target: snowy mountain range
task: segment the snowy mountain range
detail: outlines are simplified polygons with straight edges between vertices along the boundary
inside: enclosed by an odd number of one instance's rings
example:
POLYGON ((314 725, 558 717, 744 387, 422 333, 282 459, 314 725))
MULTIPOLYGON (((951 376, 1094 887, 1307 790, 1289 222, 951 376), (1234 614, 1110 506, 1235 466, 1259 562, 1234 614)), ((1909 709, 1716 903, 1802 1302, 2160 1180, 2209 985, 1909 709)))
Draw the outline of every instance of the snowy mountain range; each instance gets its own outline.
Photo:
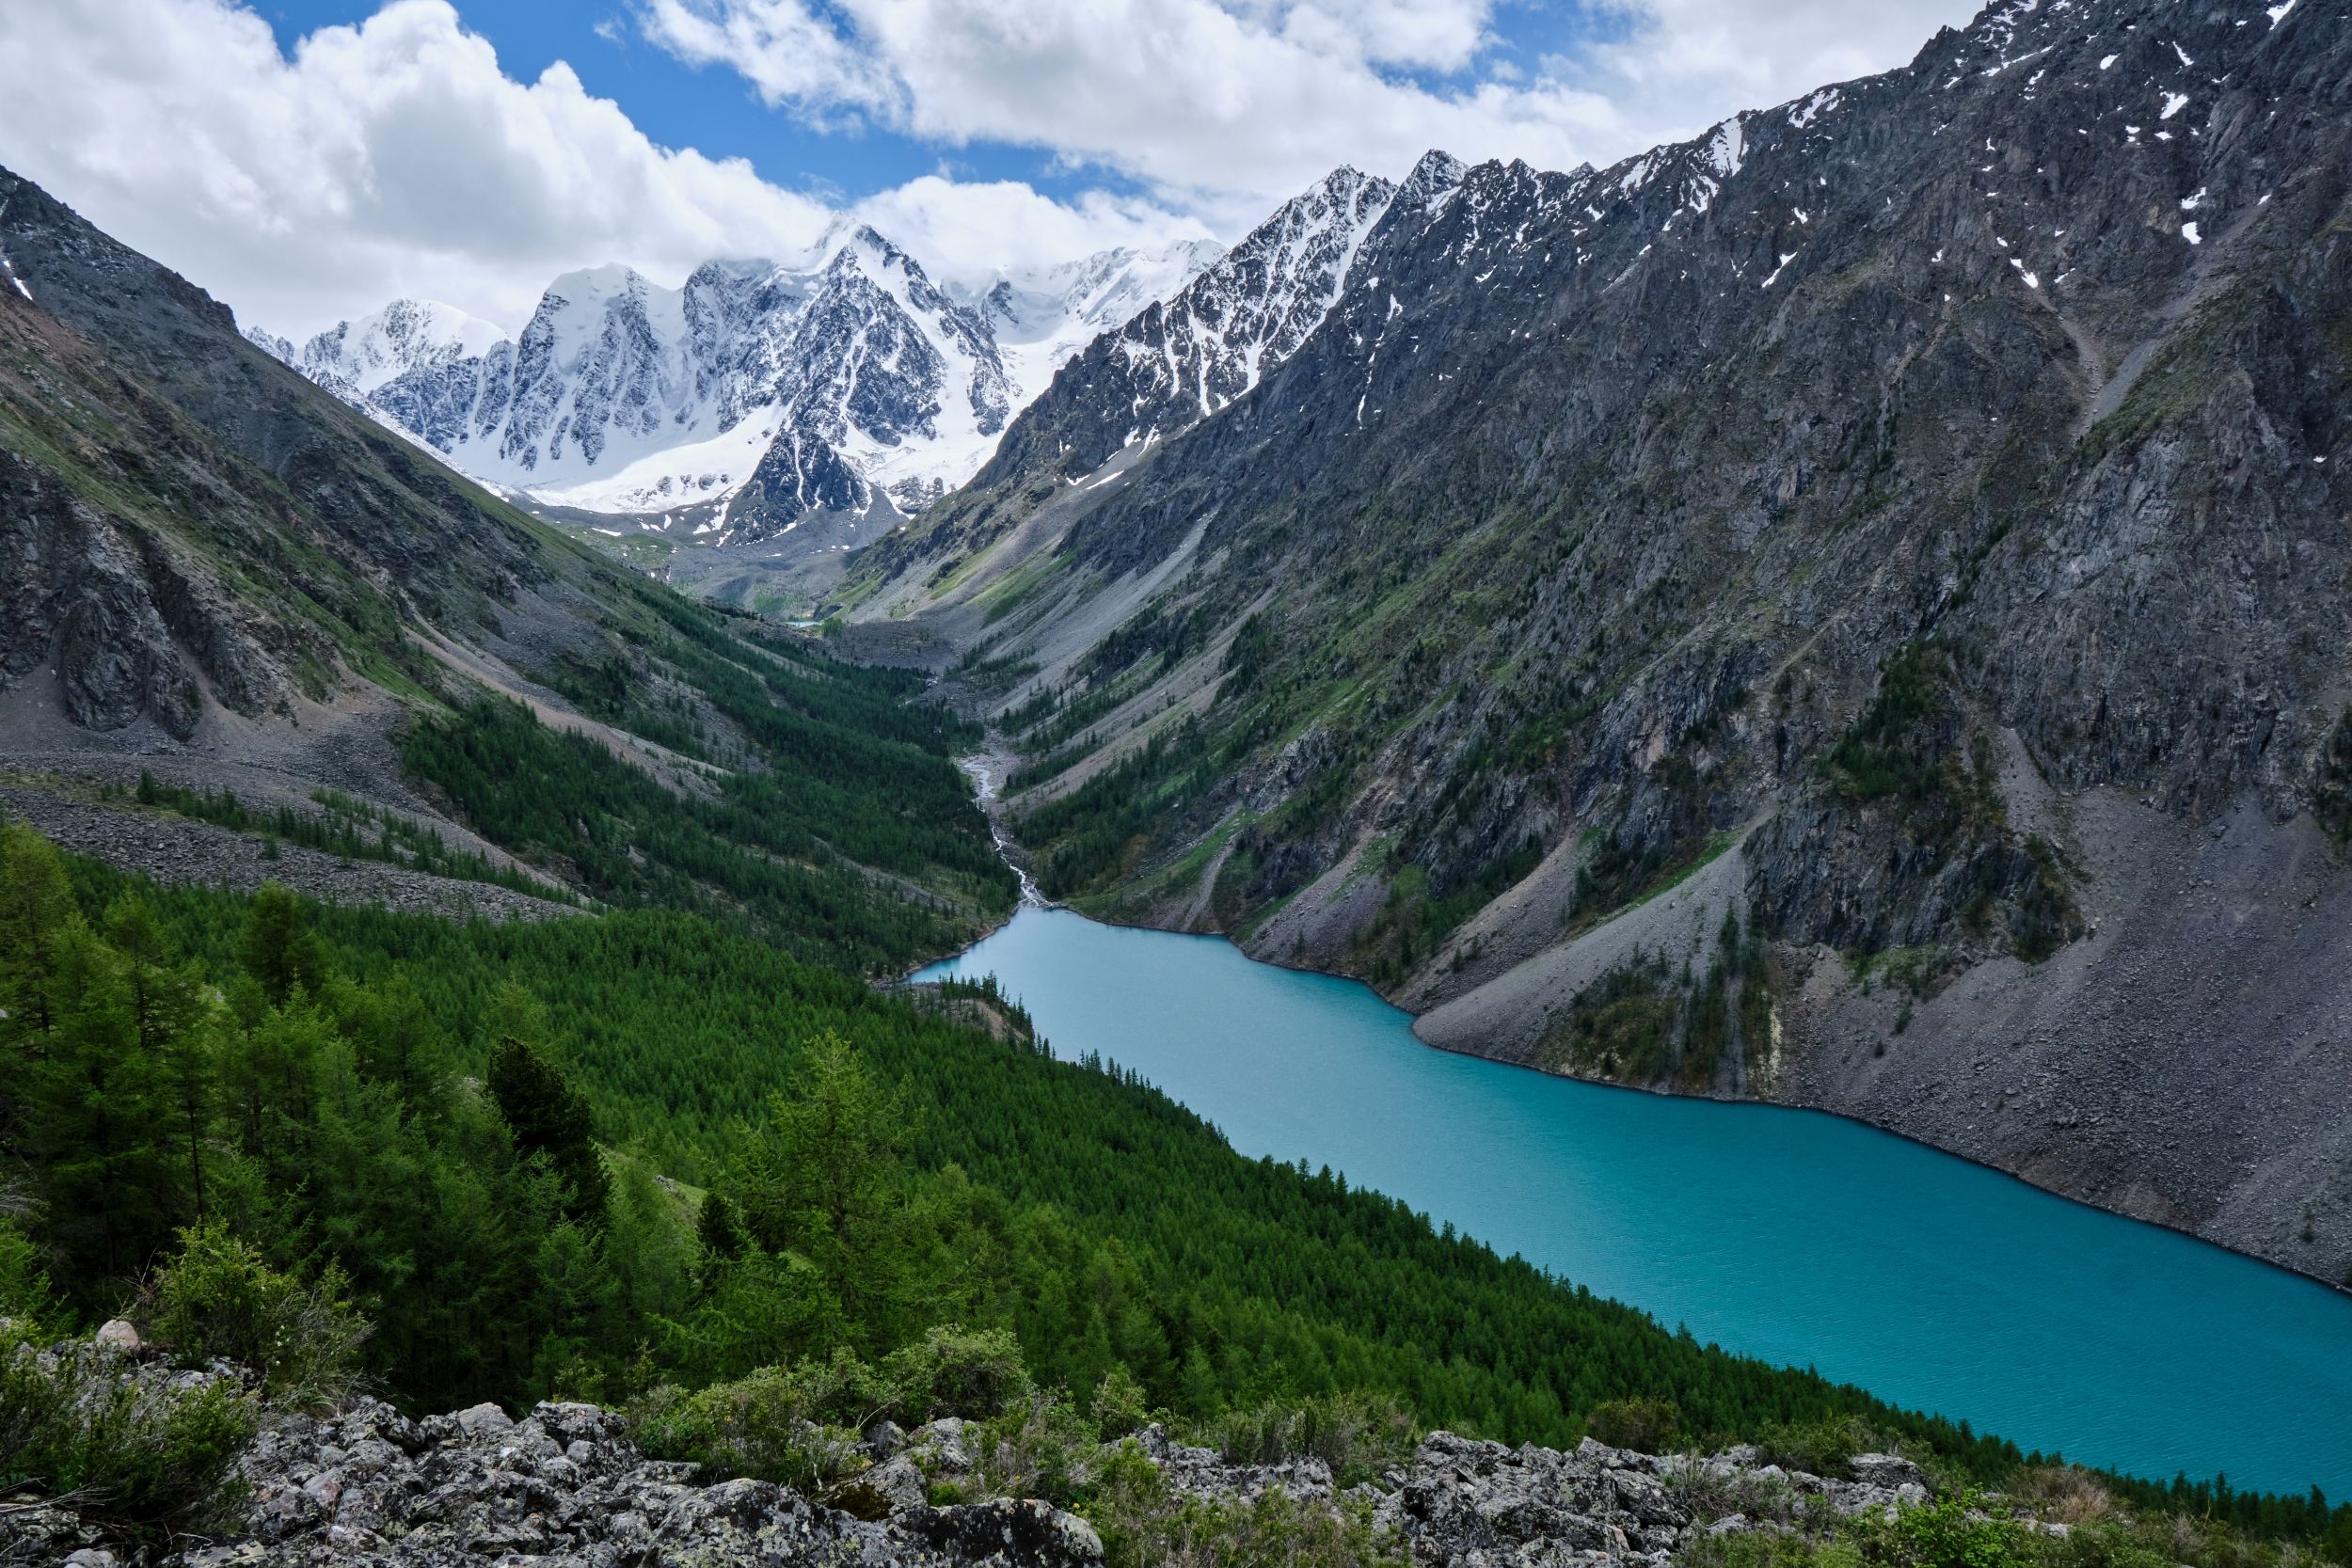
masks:
POLYGON ((1008 423, 1078 348, 1184 286, 1220 253, 1205 241, 1104 252, 1057 266, 1001 274, 984 289, 953 291, 936 284, 915 260, 868 228, 842 226, 798 259, 707 261, 674 290, 619 264, 566 274, 550 283, 519 338, 447 305, 403 299, 296 344, 256 327, 248 338, 315 382, 477 478, 545 506, 608 515, 726 545, 773 537, 818 510, 888 528, 969 478, 993 453, 1008 423))
POLYGON ((981 477, 986 485, 1049 469, 1079 481, 1124 449, 1168 438, 1225 409, 1304 347, 1352 289, 1375 287, 1380 262, 1371 245, 1375 235, 1445 209, 1461 188, 1468 171, 1459 159, 1433 150, 1399 182, 1343 166, 1279 208, 1242 240, 1166 297, 1147 303, 1116 329, 1097 336, 1041 393, 1027 403, 981 477))

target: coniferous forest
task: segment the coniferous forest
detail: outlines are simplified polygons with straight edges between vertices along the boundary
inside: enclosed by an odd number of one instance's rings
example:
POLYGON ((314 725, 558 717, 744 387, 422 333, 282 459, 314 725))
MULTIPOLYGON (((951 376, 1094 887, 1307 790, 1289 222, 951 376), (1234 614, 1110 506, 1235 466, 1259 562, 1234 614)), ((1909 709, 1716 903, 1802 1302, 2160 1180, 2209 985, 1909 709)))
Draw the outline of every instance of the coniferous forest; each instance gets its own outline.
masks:
MULTIPOLYGON (((1645 1420, 1654 1440, 1899 1444, 1973 1482, 2009 1478, 2026 1459, 2011 1446, 1815 1377, 1722 1354, 1322 1173, 1240 1158, 1201 1120, 1112 1066, 1057 1061, 989 985, 884 990, 694 911, 658 908, 500 926, 308 904, 274 885, 252 896, 157 886, 63 855, 25 827, 0 835, 0 1100, 14 1200, 0 1243, 11 1335, 38 1338, 128 1311, 172 1338, 260 1366, 272 1396, 312 1401, 372 1386, 416 1412, 559 1396, 628 1405, 671 1451, 818 1482, 821 1454, 749 1459, 714 1434, 754 1389, 841 1419, 898 1397, 907 1378, 1020 1377, 1099 1425, 1132 1408, 1217 1431, 1336 1400, 1398 1422, 1553 1444, 1645 1420)), ((219 1410, 183 1412, 167 1474, 102 1475, 107 1455, 18 1445, 20 1472, 119 1488, 128 1523, 162 1528, 186 1508, 187 1475, 221 1469, 255 1417, 219 1410)), ((2175 1495, 2256 1528, 2309 1540, 2345 1526, 2322 1501, 2233 1495, 2204 1485, 2175 1495)))

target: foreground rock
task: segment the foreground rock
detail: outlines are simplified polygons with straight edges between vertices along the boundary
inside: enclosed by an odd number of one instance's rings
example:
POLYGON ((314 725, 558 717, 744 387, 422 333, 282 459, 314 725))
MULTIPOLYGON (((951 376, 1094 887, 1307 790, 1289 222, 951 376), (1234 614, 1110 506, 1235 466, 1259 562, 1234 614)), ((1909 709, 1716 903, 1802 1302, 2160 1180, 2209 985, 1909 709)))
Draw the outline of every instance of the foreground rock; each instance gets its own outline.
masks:
MULTIPOLYGON (((1091 1568, 1104 1550, 1090 1523, 1042 1501, 1001 1498, 935 1507, 925 1499, 937 1482, 977 1494, 982 1433, 961 1420, 868 1434, 873 1465, 834 1494, 835 1508, 787 1486, 741 1479, 699 1485, 692 1465, 646 1458, 628 1437, 620 1416, 594 1405, 542 1403, 519 1422, 493 1404, 413 1421, 382 1402, 362 1398, 333 1417, 281 1417, 261 1433, 242 1462, 250 1491, 229 1542, 183 1547, 165 1560, 176 1568, 343 1564, 438 1568, 490 1562, 587 1568, 663 1568, 742 1564, 862 1564, 868 1568, 1091 1568)), ((1831 1510, 1839 1515, 1928 1499, 1917 1470, 1892 1455, 1856 1456, 1852 1481, 1786 1472, 1742 1449, 1713 1457, 1656 1457, 1586 1442, 1571 1453, 1434 1433, 1377 1480, 1341 1490, 1325 1461, 1306 1456, 1272 1465, 1228 1465, 1214 1450, 1179 1444, 1154 1425, 1130 1440, 1159 1470, 1170 1497, 1246 1503, 1279 1491, 1298 1504, 1349 1511, 1369 1520, 1377 1538, 1429 1568, 1611 1562, 1663 1565, 1696 1540, 1831 1510)), ((79 1547, 103 1568, 109 1545, 54 1506, 0 1515, 0 1561, 50 1560, 79 1547)))

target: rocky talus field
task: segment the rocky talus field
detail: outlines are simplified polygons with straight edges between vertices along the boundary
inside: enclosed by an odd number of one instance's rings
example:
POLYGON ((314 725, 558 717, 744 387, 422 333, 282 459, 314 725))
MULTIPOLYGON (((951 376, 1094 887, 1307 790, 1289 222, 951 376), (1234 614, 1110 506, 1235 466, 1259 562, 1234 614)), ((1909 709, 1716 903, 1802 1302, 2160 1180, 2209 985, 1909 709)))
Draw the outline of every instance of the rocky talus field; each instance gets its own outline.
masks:
MULTIPOLYGON (((569 1568, 749 1568, 752 1564, 883 1568, 1090 1568, 1105 1557, 1104 1535, 1086 1518, 1038 1500, 995 1494, 982 1424, 948 1418, 908 1431, 878 1421, 820 1499, 787 1484, 701 1477, 692 1465, 646 1459, 619 1413, 586 1403, 541 1403, 517 1417, 491 1403, 414 1420, 377 1400, 359 1397, 329 1415, 277 1415, 240 1462, 247 1491, 221 1542, 187 1547, 161 1560, 174 1568, 279 1565, 438 1568, 485 1563, 569 1568)), ((1325 1460, 1308 1455, 1268 1465, 1238 1464, 1152 1426, 1079 1458, 1079 1472, 1125 1465, 1163 1518, 1197 1505, 1245 1504, 1280 1493, 1283 1518, 1345 1523, 1384 1560, 1433 1568, 1556 1568, 1604 1563, 1661 1568, 1697 1542, 1747 1532, 1835 1531, 1839 1521, 1929 1501, 1921 1470, 1898 1455, 1862 1453, 1843 1462, 1851 1479, 1817 1476, 1766 1463, 1749 1447, 1710 1454, 1649 1455, 1586 1440, 1571 1452, 1430 1433, 1402 1461, 1343 1487, 1325 1460)), ((112 1568, 117 1557, 69 1502, 0 1501, 0 1561, 112 1568)), ((179 1389, 241 1374, 232 1367, 183 1372, 124 1359, 119 1376, 179 1389)))

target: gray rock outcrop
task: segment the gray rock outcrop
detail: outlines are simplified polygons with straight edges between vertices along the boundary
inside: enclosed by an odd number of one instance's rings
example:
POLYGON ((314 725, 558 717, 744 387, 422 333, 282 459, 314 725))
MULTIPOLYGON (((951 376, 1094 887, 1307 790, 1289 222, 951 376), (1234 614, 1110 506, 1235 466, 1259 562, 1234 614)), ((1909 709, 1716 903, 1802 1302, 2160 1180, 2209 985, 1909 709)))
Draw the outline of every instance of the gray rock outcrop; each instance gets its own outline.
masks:
MULTIPOLYGON (((977 1432, 952 1419, 866 1444, 879 1462, 832 1495, 856 1513, 784 1485, 740 1478, 703 1483, 691 1465, 646 1458, 617 1413, 584 1403, 542 1403, 517 1420, 493 1403, 417 1420, 364 1397, 328 1416, 278 1415, 241 1461, 248 1490, 230 1540, 175 1550, 168 1568, 451 1568, 491 1561, 569 1568, 728 1568, 732 1565, 859 1565, 863 1568, 1091 1568, 1104 1557, 1102 1537, 1089 1520, 1038 1499, 998 1497, 936 1506, 926 1498, 933 1481, 975 1491, 977 1432)), ((1526 1568, 1604 1561, 1661 1568, 1702 1538, 1927 1502, 1918 1469, 1892 1454, 1856 1455, 1851 1481, 1786 1471, 1740 1448, 1713 1456, 1654 1456, 1586 1441, 1571 1452, 1431 1433, 1406 1462, 1343 1490, 1324 1460, 1307 1455, 1270 1465, 1235 1464, 1151 1426, 1126 1441, 1156 1468, 1172 1498, 1245 1504, 1278 1492, 1302 1507, 1345 1511, 1421 1568, 1526 1568)), ((116 1549, 61 1508, 29 1501, 0 1516, 0 1563, 116 1549)), ((1109 1446, 1080 1465, 1080 1480, 1113 1455, 1109 1446)))

